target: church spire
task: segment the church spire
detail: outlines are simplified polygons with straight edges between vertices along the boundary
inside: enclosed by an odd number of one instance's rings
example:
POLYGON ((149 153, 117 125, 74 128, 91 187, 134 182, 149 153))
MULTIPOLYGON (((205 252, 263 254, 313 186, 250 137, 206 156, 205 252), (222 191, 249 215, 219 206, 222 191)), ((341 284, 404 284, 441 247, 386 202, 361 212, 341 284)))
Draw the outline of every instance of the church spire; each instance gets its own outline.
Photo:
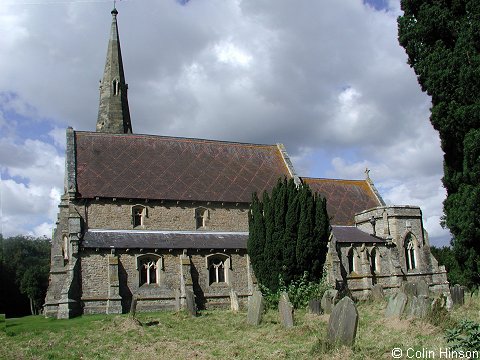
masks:
POLYGON ((100 84, 100 100, 96 130, 97 132, 118 133, 132 133, 132 129, 129 110, 127 95, 128 86, 125 81, 116 16, 118 12, 115 8, 111 11, 112 17, 112 23, 103 78, 100 84))

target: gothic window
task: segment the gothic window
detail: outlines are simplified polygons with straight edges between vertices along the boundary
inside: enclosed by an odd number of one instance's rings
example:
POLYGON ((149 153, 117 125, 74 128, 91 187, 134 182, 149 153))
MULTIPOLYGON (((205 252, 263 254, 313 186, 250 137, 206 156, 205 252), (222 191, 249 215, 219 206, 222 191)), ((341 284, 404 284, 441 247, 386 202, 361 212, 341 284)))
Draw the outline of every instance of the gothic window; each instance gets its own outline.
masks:
POLYGON ((349 252, 348 250, 348 256, 347 254, 348 260, 348 272, 351 273, 355 271, 355 257, 354 253, 353 248, 350 248, 349 252))
POLYGON ((412 270, 416 268, 415 244, 413 238, 411 234, 408 234, 406 238, 404 243, 405 245, 405 255, 407 271, 412 270))
POLYGON ((209 218, 209 213, 208 209, 201 207, 196 209, 195 208, 195 213, 196 229, 200 229, 205 228, 207 219, 209 218))
POLYGON ((226 255, 220 254, 215 254, 217 255, 212 255, 207 258, 208 273, 209 281, 209 285, 217 283, 227 283, 228 281, 227 277, 227 273, 229 266, 230 260, 226 255))
POLYGON ((141 205, 135 205, 134 207, 133 205, 131 212, 132 220, 132 224, 134 228, 138 227, 142 227, 144 224, 144 219, 146 216, 147 212, 145 207, 141 205))
POLYGON ((370 257, 370 263, 372 275, 373 274, 380 272, 380 256, 376 247, 375 247, 371 250, 370 257))
POLYGON ((137 267, 139 274, 139 285, 151 285, 160 283, 160 273, 162 269, 162 260, 159 256, 151 254, 152 255, 146 255, 140 256, 137 260, 137 267))

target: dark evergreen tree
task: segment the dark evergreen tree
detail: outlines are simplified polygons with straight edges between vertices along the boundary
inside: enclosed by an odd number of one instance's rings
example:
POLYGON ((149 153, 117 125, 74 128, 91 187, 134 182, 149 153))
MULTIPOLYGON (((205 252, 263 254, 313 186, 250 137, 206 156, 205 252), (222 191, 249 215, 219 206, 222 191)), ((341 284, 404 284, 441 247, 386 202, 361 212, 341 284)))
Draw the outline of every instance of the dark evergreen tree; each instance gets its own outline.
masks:
POLYGON ((274 292, 278 289, 280 275, 288 285, 288 283, 301 277, 306 270, 309 274, 311 280, 317 280, 321 277, 327 246, 330 227, 326 207, 326 200, 318 196, 314 196, 307 185, 296 186, 293 180, 280 179, 272 192, 271 198, 266 191, 263 196, 263 203, 259 202, 255 194, 252 199, 249 226, 250 233, 247 247, 257 279, 260 283, 274 292), (263 254, 258 250, 263 242, 263 254), (263 233, 264 239, 260 239, 263 233))
POLYGON ((453 235, 452 244, 458 262, 462 264, 464 284, 470 287, 480 283, 480 205, 480 137, 480 1, 474 0, 402 0, 401 4, 404 15, 398 18, 399 30, 399 42, 406 50, 409 63, 415 71, 422 89, 432 97, 432 104, 430 122, 439 133, 444 154, 444 172, 443 183, 447 191, 447 198, 444 203, 444 223, 450 230, 453 235))
POLYGON ((299 215, 299 201, 298 193, 294 180, 290 179, 287 186, 287 210, 285 220, 285 230, 283 236, 283 255, 282 272, 285 282, 288 283, 294 279, 294 277, 298 272, 297 268, 296 249, 299 215))

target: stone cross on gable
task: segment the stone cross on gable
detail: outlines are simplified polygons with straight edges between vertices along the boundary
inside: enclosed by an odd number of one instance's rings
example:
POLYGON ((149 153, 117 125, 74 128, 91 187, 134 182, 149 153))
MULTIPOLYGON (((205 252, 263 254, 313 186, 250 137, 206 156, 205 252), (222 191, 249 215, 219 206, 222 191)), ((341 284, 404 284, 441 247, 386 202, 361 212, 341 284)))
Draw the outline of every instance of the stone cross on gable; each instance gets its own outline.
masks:
POLYGON ((370 179, 369 175, 370 171, 370 169, 368 169, 368 167, 365 169, 366 179, 370 179))

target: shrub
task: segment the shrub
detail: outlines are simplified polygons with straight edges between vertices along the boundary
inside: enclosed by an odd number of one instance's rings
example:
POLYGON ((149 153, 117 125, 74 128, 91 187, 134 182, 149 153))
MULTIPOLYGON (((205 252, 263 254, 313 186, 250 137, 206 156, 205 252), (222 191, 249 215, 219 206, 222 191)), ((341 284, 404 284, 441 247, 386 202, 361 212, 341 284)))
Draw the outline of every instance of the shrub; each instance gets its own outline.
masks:
POLYGON ((451 349, 455 351, 478 351, 480 348, 480 324, 473 321, 467 320, 462 320, 457 326, 451 329, 447 329, 445 332, 445 337, 451 349))

